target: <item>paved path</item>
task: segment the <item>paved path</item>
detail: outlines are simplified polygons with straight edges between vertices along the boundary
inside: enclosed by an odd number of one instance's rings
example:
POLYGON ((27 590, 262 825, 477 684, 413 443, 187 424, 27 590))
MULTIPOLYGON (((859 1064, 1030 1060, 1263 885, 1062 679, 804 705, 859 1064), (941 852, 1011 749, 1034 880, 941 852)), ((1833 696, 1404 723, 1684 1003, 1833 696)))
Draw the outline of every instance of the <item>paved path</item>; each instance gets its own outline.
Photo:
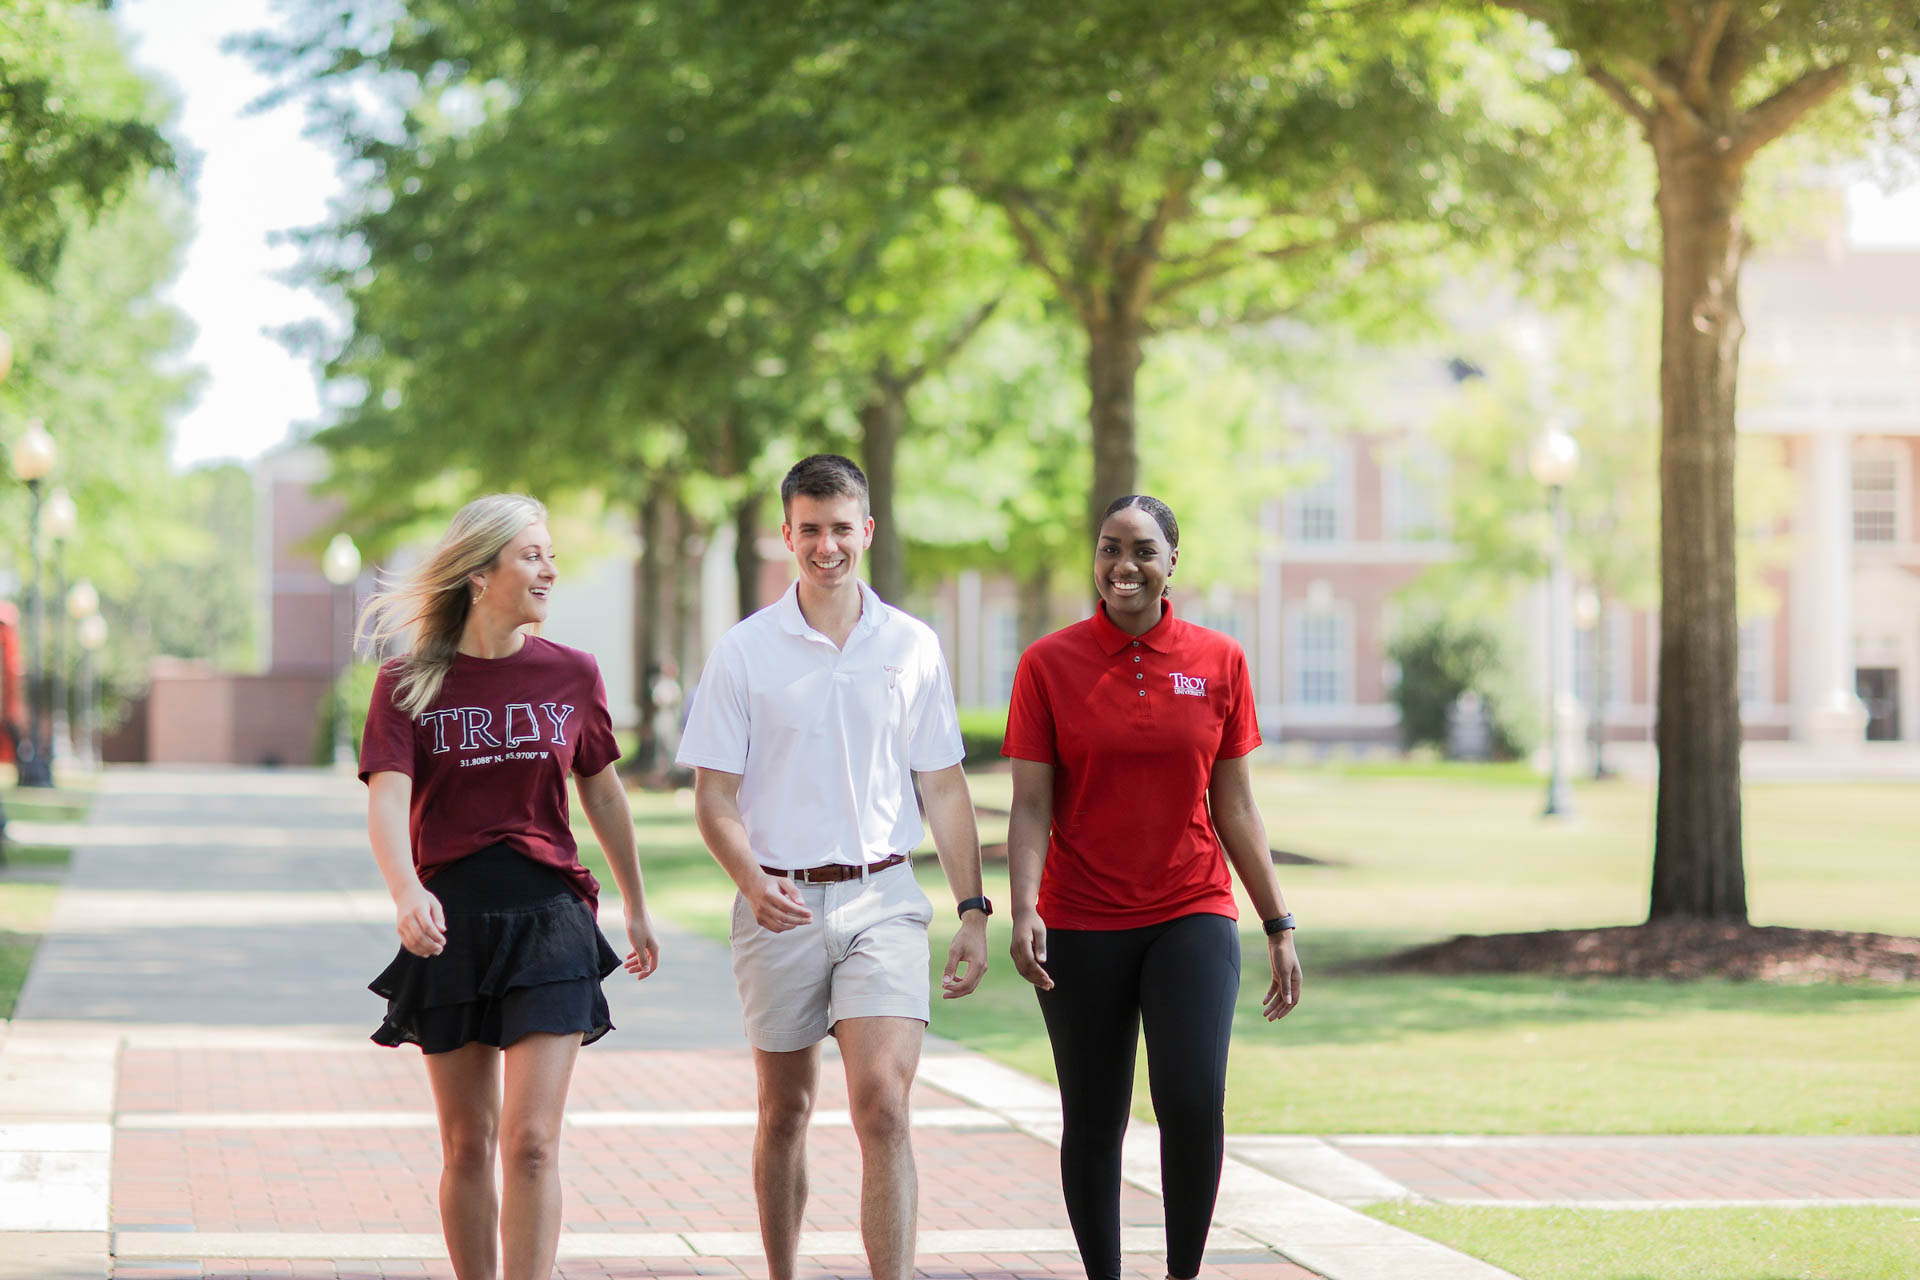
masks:
MULTIPOLYGON (((110 773, 13 1023, 0 1025, 0 1280, 278 1276, 448 1276, 433 1203, 438 1151, 420 1056, 368 1043, 378 1004, 363 986, 392 953, 390 908, 365 852, 359 785, 326 773, 142 772, 110 773)), ((1481 1139, 1339 1136, 1234 1138, 1205 1274, 1242 1280, 1497 1280, 1505 1273, 1368 1218, 1347 1207, 1408 1194, 1471 1203, 1920 1202, 1920 1139, 1481 1139)), ((583 1053, 572 1094, 562 1163, 567 1206, 561 1277, 763 1276, 748 1179, 754 1088, 723 948, 679 932, 669 934, 662 973, 644 984, 609 980, 617 1032, 583 1053)), ((1058 1098, 1046 1085, 933 1037, 914 1098, 922 1186, 921 1273, 928 1276, 1080 1276, 1057 1187, 1058 1098)), ((811 1147, 814 1187, 803 1245, 808 1276, 859 1274, 857 1156, 838 1072, 829 1064, 811 1147)), ((1124 1212, 1129 1275, 1162 1276, 1154 1129, 1138 1123, 1129 1135, 1124 1212)))

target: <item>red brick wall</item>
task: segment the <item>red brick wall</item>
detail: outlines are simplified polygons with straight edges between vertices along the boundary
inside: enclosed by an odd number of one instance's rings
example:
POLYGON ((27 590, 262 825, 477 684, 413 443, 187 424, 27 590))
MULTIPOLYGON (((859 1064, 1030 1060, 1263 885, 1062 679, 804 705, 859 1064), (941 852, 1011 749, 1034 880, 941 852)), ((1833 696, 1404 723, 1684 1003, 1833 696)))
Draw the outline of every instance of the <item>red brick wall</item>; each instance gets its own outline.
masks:
POLYGON ((314 763, 314 746, 322 702, 331 684, 326 675, 234 675, 213 672, 196 664, 157 663, 148 694, 146 712, 146 760, 155 763, 263 764, 302 765, 314 763))

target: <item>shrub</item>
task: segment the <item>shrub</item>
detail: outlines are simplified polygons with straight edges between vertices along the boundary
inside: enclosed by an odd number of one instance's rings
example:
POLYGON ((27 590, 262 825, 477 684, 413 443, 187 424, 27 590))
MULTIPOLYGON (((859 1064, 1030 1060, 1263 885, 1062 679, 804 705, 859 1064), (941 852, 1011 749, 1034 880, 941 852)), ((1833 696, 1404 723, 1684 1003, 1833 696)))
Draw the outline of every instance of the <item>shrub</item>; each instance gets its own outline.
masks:
POLYGON ((1008 711, 1007 707, 976 707, 959 710, 959 720, 965 753, 964 762, 970 766, 996 763, 1003 759, 1000 752, 1007 725, 1008 711))
POLYGON ((1438 619, 1400 633, 1388 649, 1399 672, 1391 695, 1399 711, 1403 746, 1427 745, 1446 751, 1449 744, 1449 714, 1457 699, 1469 691, 1478 695, 1489 724, 1491 753, 1495 759, 1512 759, 1524 755, 1532 744, 1531 719, 1501 636, 1480 624, 1438 619))

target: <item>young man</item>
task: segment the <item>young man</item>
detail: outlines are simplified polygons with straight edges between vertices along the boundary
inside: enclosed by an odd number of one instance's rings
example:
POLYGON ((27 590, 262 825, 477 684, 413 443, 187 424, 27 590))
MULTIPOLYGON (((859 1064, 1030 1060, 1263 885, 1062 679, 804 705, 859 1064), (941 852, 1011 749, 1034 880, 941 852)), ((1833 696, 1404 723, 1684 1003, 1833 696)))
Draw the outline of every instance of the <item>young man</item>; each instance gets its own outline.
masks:
POLYGON ((696 770, 696 815, 705 843, 738 887, 731 934, 734 969, 756 1066, 760 1110, 754 1150, 754 1185, 771 1280, 792 1280, 807 1189, 804 1139, 819 1075, 819 1042, 830 1033, 838 1039, 863 1166, 861 1227, 874 1280, 905 1280, 913 1271, 917 1189, 909 1126, 909 1095, 929 1014, 929 901, 914 879, 909 855, 924 836, 912 784, 918 774, 928 824, 962 920, 946 959, 942 997, 957 998, 974 991, 985 971, 988 901, 982 895, 979 850, 952 690, 936 636, 925 624, 881 601, 855 574, 874 531, 864 474, 844 456, 818 455, 797 462, 782 482, 783 538, 796 559, 798 580, 781 599, 730 628, 710 657, 696 691, 677 761, 696 770))

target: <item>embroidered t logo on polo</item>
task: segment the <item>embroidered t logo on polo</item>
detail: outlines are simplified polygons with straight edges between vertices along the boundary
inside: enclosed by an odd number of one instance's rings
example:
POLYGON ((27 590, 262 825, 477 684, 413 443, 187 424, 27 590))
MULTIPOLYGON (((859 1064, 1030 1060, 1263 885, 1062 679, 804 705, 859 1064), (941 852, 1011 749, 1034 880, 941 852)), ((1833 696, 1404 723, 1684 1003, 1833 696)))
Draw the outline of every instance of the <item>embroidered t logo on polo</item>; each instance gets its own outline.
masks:
POLYGON ((1175 694, 1205 697, 1207 678, 1190 676, 1176 672, 1171 674, 1175 694))
POLYGON ((886 665, 882 669, 888 673, 889 682, 888 687, 891 692, 897 688, 897 680, 904 668, 900 666, 886 665))

